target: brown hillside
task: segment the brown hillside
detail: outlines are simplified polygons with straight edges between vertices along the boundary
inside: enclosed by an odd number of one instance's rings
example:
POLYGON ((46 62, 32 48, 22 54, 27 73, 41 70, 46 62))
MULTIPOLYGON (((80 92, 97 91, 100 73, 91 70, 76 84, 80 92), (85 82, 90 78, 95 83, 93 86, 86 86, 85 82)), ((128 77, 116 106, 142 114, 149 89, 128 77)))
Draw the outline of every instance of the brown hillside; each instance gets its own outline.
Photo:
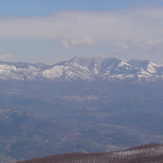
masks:
POLYGON ((16 162, 19 163, 159 163, 163 162, 163 145, 157 144, 152 144, 148 145, 144 145, 131 148, 127 150, 118 151, 105 153, 76 153, 64 154, 49 156, 41 158, 38 158, 24 161, 16 162))

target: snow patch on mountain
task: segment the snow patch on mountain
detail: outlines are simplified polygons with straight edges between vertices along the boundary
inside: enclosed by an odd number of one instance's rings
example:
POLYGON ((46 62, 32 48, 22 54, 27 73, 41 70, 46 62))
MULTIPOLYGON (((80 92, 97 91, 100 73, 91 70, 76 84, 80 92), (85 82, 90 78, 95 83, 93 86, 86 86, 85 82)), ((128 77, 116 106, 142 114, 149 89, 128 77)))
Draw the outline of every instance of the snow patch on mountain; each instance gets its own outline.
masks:
POLYGON ((42 72, 42 77, 44 78, 53 79, 60 78, 63 73, 63 70, 64 66, 56 66, 54 67, 50 68, 52 69, 48 69, 42 72))

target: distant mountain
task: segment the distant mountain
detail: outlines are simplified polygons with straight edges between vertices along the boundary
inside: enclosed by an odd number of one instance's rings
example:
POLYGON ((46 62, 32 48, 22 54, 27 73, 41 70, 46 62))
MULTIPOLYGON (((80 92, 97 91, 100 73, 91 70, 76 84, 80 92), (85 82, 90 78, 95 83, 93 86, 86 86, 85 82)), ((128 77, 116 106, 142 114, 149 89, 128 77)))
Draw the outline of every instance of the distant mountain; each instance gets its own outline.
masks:
POLYGON ((45 79, 50 80, 63 80, 67 81, 76 80, 85 80, 89 81, 102 80, 119 80, 128 79, 147 80, 147 81, 151 80, 162 79, 163 77, 163 65, 159 64, 155 64, 147 60, 132 60, 128 62, 123 61, 112 57, 101 57, 98 56, 90 58, 79 57, 75 57, 67 61, 65 61, 49 66, 42 63, 35 64, 23 63, 0 62, 0 79, 3 80, 11 79, 24 81, 25 80, 33 81, 34 80, 41 80, 45 79))
POLYGON ((40 77, 40 76, 41 70, 42 72, 45 68, 49 67, 48 66, 42 63, 33 64, 27 63, 15 62, 17 63, 7 62, 0 62, 0 79, 5 80, 9 79, 18 80, 22 80, 20 81, 27 80, 34 80, 40 77))

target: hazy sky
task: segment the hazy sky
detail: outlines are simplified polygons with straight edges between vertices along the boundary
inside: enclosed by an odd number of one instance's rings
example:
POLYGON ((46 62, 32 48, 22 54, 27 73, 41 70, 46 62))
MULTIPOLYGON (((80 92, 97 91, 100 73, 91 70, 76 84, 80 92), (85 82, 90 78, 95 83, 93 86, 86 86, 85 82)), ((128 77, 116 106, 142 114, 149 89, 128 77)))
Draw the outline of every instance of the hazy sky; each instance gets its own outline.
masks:
POLYGON ((154 62, 163 64, 163 0, 0 0, 0 60, 5 61, 19 61, 36 63, 37 62, 43 62, 49 64, 53 64, 59 61, 69 59, 75 56, 86 56, 90 57, 96 55, 116 57, 125 61, 132 59, 148 59, 154 62))

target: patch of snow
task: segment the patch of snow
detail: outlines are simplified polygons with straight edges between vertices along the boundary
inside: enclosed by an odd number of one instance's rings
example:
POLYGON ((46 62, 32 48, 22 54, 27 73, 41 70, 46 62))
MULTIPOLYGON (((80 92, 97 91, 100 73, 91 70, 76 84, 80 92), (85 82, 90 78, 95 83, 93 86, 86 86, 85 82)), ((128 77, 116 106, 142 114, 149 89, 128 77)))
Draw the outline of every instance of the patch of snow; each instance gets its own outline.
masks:
POLYGON ((133 67, 131 65, 123 61, 119 63, 118 66, 119 67, 125 67, 127 69, 131 69, 133 67))
POLYGON ((140 157, 143 153, 144 156, 150 156, 150 155, 154 156, 163 154, 163 147, 161 146, 157 147, 156 147, 145 149, 136 150, 122 151, 118 152, 120 151, 114 152, 113 151, 113 155, 116 155, 116 157, 119 156, 120 158, 124 158, 124 156, 127 157, 125 156, 135 157, 135 155, 140 155, 140 157))
POLYGON ((150 62, 147 67, 147 71, 151 73, 156 73, 157 72, 154 66, 155 65, 150 62))
POLYGON ((53 79, 61 77, 63 73, 63 70, 62 70, 64 66, 55 66, 51 69, 50 69, 43 71, 42 76, 46 78, 53 79))

